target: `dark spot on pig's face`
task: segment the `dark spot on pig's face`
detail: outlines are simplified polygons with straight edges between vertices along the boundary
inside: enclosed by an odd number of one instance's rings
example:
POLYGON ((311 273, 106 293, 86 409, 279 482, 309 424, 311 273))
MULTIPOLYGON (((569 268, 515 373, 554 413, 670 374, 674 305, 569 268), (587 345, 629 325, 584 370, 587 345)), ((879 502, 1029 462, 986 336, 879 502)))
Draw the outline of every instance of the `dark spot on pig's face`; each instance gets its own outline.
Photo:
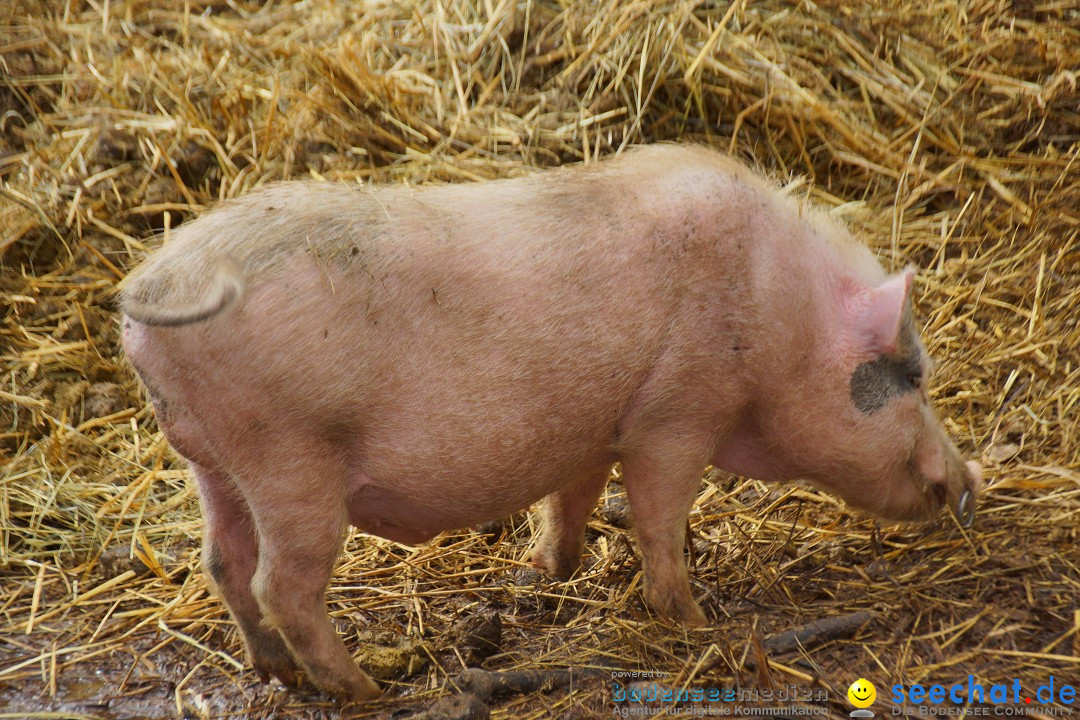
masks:
POLYGON ((850 380, 850 394, 852 402, 859 411, 865 414, 871 414, 884 408, 893 397, 920 389, 923 382, 923 370, 922 352, 911 324, 905 322, 898 355, 882 355, 875 359, 860 364, 853 373, 850 380))
POLYGON ((873 361, 865 362, 857 367, 850 380, 850 391, 852 402, 859 411, 869 414, 884 408, 891 398, 902 393, 915 391, 919 384, 922 370, 919 357, 916 355, 905 358, 882 356, 873 361))

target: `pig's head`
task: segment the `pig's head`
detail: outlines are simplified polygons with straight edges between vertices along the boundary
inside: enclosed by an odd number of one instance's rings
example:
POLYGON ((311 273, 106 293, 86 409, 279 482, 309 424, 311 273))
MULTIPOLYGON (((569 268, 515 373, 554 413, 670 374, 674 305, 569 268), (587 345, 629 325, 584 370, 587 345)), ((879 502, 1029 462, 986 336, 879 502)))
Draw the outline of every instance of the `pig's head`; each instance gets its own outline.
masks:
POLYGON ((982 479, 979 463, 965 462, 941 426, 929 402, 927 387, 932 365, 915 329, 908 301, 914 272, 907 270, 876 285, 849 279, 828 289, 830 307, 827 336, 813 343, 813 382, 804 384, 799 400, 806 405, 800 413, 774 409, 778 416, 786 416, 788 456, 801 476, 871 513, 893 520, 927 520, 939 515, 944 504, 950 506, 965 525, 970 525, 982 479))

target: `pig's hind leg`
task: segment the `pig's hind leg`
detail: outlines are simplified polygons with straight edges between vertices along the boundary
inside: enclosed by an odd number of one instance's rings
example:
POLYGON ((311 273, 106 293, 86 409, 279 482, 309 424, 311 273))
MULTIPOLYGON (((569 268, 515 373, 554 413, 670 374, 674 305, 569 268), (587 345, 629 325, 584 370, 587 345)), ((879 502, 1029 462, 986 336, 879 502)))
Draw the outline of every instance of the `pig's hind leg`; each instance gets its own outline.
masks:
POLYGON ((540 509, 541 527, 532 555, 532 562, 551 575, 562 580, 569 579, 580 565, 584 548, 586 525, 600 495, 607 483, 611 466, 605 465, 582 474, 580 479, 565 486, 542 501, 540 509))
POLYGON ((223 599, 240 629, 252 664, 265 683, 272 674, 287 685, 296 685, 298 667, 278 632, 264 624, 262 611, 251 590, 251 582, 258 563, 258 547, 254 523, 247 504, 228 476, 191 462, 197 482, 205 521, 203 553, 203 566, 216 591, 223 599))
POLYGON ((646 602, 655 611, 689 626, 703 626, 708 620, 692 595, 686 563, 683 554, 687 519, 697 495, 702 471, 707 463, 709 442, 686 432, 665 432, 651 437, 641 446, 626 453, 622 460, 626 490, 643 560, 646 602))
POLYGON ((309 680, 321 689, 356 700, 373 699, 381 693, 376 683, 356 665, 330 620, 325 600, 325 591, 342 544, 346 523, 344 488, 344 470, 330 452, 313 450, 306 452, 295 451, 297 443, 283 443, 295 449, 291 455, 268 467, 257 488, 247 492, 259 537, 259 561, 251 587, 268 623, 280 633, 309 680))

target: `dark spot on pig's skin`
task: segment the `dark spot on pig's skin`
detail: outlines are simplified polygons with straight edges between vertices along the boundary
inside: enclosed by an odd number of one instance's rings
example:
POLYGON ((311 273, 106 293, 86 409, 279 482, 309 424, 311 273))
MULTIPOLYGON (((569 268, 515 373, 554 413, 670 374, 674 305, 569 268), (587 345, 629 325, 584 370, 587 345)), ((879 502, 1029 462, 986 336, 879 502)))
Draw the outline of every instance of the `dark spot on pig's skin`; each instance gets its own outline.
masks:
POLYGON ((904 357, 881 356, 875 360, 862 363, 855 370, 850 381, 850 391, 852 402, 859 411, 869 414, 882 409, 894 395, 914 391, 916 386, 914 380, 922 373, 919 354, 912 354, 904 357))
POLYGON ((224 559, 219 549, 216 544, 208 543, 205 547, 204 551, 206 555, 204 566, 206 571, 217 585, 223 585, 225 581, 225 575, 226 571, 224 559))
POLYGON ((922 352, 915 326, 910 310, 906 308, 900 331, 897 353, 892 355, 883 355, 874 360, 863 363, 856 368, 850 380, 850 390, 852 402, 860 412, 869 414, 882 409, 894 395, 915 391, 917 380, 922 376, 922 352))

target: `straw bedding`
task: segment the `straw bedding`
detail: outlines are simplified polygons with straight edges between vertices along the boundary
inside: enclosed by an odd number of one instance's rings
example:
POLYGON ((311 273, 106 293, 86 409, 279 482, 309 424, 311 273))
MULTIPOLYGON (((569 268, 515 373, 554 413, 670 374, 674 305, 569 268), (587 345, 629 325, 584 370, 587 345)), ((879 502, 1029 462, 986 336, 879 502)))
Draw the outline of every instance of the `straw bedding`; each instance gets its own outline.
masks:
POLYGON ((1080 8, 1062 0, 823 2, 467 1, 333 2, 15 0, 0 8, 0 371, 0 717, 349 717, 425 708, 465 666, 501 670, 574 669, 577 675, 490 699, 493 717, 609 717, 611 676, 582 671, 607 666, 663 671, 669 687, 797 687, 829 690, 828 713, 847 714, 846 687, 861 674, 878 682, 879 708, 890 684, 1020 681, 1028 694, 1053 675, 1061 682, 1080 678, 1080 458, 1077 417, 1080 406, 1080 8), (590 525, 585 569, 572 583, 554 583, 527 573, 528 515, 411 548, 354 533, 328 591, 330 610, 358 661, 383 678, 387 703, 338 711, 329 699, 262 685, 246 666, 237 632, 198 571, 200 523, 191 477, 160 435, 146 401, 120 354, 113 297, 117 282, 159 237, 215 202, 271 180, 307 176, 333 181, 423 184, 510 176, 563 163, 594 160, 633 144, 682 139, 729 149, 844 219, 876 249, 888 269, 917 264, 916 307, 937 370, 931 393, 961 451, 983 460, 990 484, 971 532, 947 517, 926 527, 879 525, 815 490, 708 473, 690 522, 693 584, 714 626, 690 633, 653 619, 639 600, 640 573, 617 482, 590 525), (784 648, 782 633, 834 618, 856 618, 845 630, 784 648))

